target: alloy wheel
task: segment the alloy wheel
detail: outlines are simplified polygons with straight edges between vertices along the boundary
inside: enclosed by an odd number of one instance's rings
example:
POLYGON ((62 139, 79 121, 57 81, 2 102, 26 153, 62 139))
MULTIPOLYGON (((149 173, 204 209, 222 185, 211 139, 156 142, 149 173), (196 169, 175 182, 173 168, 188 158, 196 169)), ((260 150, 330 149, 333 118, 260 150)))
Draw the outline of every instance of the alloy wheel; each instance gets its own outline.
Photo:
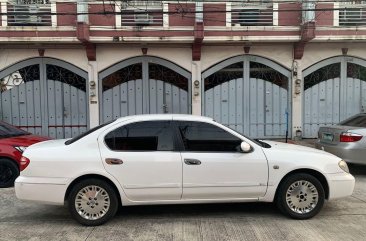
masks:
POLYGON ((95 185, 91 185, 83 188, 77 193, 75 200, 75 208, 78 214, 83 218, 89 220, 96 220, 102 218, 108 211, 110 207, 111 203, 109 195, 107 191, 101 187, 95 185))
POLYGON ((296 213, 301 214, 305 214, 311 212, 317 205, 319 198, 319 194, 317 188, 311 182, 304 180, 298 180, 290 185, 287 190, 286 193, 286 203, 291 210, 296 213))

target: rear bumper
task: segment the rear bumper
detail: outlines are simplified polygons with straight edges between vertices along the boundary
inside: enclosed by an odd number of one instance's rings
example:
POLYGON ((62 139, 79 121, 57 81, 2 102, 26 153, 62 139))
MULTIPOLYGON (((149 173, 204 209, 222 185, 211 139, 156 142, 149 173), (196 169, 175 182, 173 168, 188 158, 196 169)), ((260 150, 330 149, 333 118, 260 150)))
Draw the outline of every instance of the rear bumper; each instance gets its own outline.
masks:
POLYGON ((351 196, 353 192, 355 184, 355 179, 351 174, 347 173, 343 172, 345 173, 327 174, 326 175, 328 180, 329 188, 329 200, 331 199, 335 199, 344 197, 351 196))
POLYGON ((315 147, 318 149, 331 153, 341 158, 347 162, 347 163, 362 164, 366 165, 366 149, 363 149, 355 148, 351 145, 346 143, 344 145, 340 146, 339 144, 335 145, 324 143, 318 141, 318 142, 315 143, 315 147))
POLYGON ((38 202, 47 204, 58 205, 64 205, 64 199, 67 188, 67 180, 63 178, 45 178, 27 177, 23 177, 21 176, 16 179, 15 184, 15 191, 17 198, 21 200, 38 202))

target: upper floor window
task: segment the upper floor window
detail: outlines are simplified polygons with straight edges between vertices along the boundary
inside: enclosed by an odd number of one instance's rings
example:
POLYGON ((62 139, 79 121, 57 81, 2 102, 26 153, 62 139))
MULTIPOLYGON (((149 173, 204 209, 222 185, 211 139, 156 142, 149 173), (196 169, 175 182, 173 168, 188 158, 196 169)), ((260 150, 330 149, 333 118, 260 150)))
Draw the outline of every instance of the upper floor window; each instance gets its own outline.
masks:
POLYGON ((14 0, 9 2, 7 11, 8 13, 8 26, 52 26, 51 17, 51 7, 50 0, 14 0))
POLYGON ((366 23, 366 1, 351 1, 349 2, 341 2, 339 8, 340 8, 339 13, 339 25, 342 26, 352 26, 365 25, 366 23))
POLYGON ((269 26, 273 25, 273 8, 272 1, 262 1, 261 3, 255 2, 251 3, 250 1, 247 2, 238 2, 232 3, 231 10, 231 20, 232 26, 269 26))
POLYGON ((121 14, 122 26, 137 26, 135 27, 144 26, 163 26, 163 5, 162 1, 123 1, 121 8, 121 14))

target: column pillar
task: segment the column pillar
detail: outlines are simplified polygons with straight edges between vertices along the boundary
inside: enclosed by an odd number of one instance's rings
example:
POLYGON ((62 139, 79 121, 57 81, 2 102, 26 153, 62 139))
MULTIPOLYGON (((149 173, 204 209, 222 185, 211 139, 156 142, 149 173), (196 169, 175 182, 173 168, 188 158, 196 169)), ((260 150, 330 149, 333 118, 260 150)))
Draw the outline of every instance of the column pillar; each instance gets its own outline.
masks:
POLYGON ((88 68, 89 90, 89 102, 88 100, 89 106, 89 127, 92 128, 99 125, 100 120, 99 109, 99 87, 101 83, 99 83, 98 76, 98 68, 97 61, 88 61, 88 68))
POLYGON ((9 1, 5 0, 0 0, 1 13, 4 15, 1 15, 1 26, 5 27, 5 25, 6 27, 8 23, 7 20, 7 2, 9 1))
POLYGON ((303 131, 303 88, 302 65, 302 61, 300 60, 294 60, 293 64, 292 79, 292 116, 289 117, 292 118, 292 135, 293 139, 297 139, 296 135, 298 131, 304 132, 303 131))
POLYGON ((195 115, 202 115, 202 88, 203 84, 201 82, 201 61, 192 61, 192 87, 191 85, 192 91, 192 114, 195 115))

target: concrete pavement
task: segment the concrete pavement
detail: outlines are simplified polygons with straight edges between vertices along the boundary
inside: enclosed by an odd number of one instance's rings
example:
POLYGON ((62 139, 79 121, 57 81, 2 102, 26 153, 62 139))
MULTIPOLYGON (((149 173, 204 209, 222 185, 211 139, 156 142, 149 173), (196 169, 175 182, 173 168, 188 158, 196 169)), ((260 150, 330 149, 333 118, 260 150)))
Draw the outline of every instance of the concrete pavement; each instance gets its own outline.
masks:
POLYGON ((356 188, 353 195, 349 198, 327 202, 320 214, 311 220, 299 221, 282 216, 272 204, 255 203, 247 204, 221 204, 126 207, 122 209, 112 221, 100 227, 84 227, 73 221, 64 207, 50 206, 24 202, 17 200, 14 193, 14 189, 0 189, 0 240, 110 240, 187 240, 191 241, 200 240, 220 240, 336 240, 346 241, 353 240, 366 240, 366 167, 356 166, 351 170, 356 176, 356 188))

